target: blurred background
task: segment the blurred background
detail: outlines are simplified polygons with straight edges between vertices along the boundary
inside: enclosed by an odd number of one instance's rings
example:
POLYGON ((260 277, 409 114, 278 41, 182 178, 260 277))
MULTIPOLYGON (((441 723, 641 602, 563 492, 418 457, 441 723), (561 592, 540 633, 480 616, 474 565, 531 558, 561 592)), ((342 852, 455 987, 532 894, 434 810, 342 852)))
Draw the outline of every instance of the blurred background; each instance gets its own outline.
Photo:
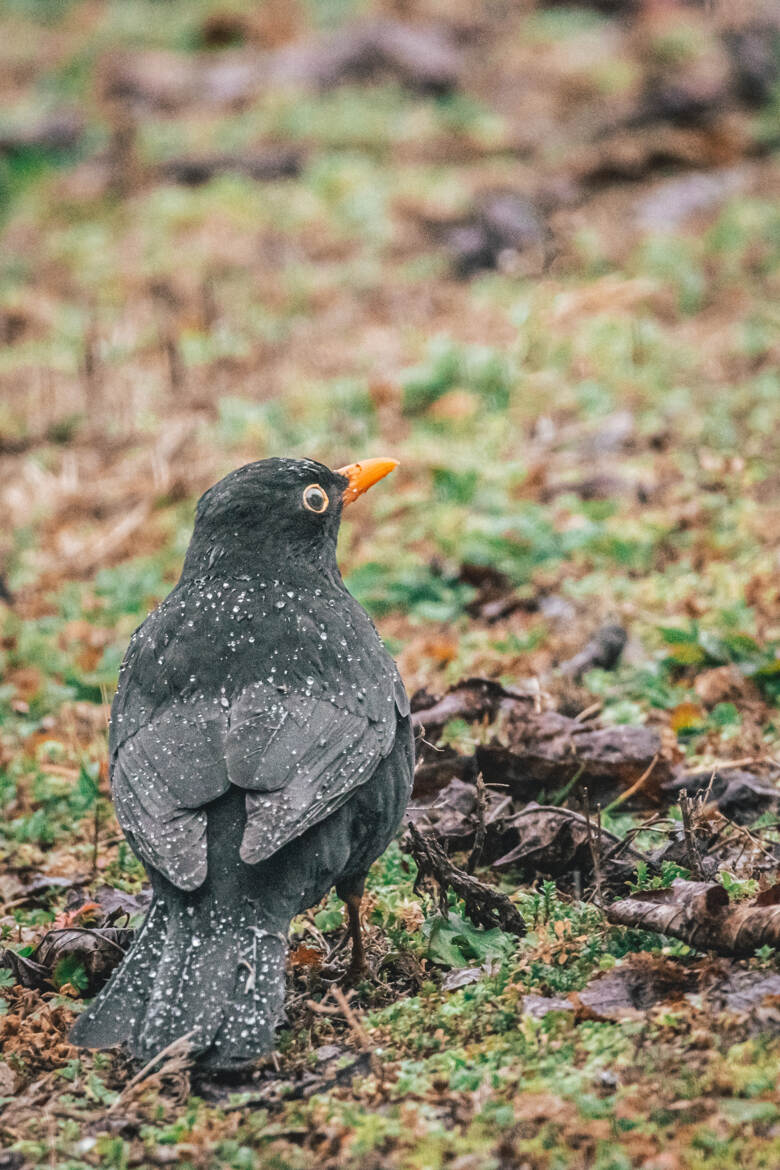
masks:
MULTIPOLYGON (((694 963, 686 942, 606 923, 585 883, 601 847, 575 835, 570 809, 602 807, 607 881, 668 896, 671 878, 716 870, 729 898, 765 897, 777 856, 780 702, 779 61, 780 17, 776 0, 484 0, 0 0, 0 944, 0 1167, 247 1166, 675 1170, 780 1166, 775 1029, 776 935, 744 933, 759 946, 749 964, 694 963), (411 816, 428 818, 444 847, 480 853, 478 872, 513 896, 530 929, 523 941, 468 923, 453 896, 446 921, 414 883, 414 865, 395 843, 372 872, 365 912, 378 969, 345 1025, 309 1003, 324 993, 318 964, 338 952, 343 909, 334 895, 295 929, 303 944, 291 955, 291 1012, 280 1081, 256 1082, 243 1109, 193 1102, 179 1056, 139 1080, 119 1054, 84 1056, 66 1042, 73 1011, 117 962, 118 941, 93 949, 106 924, 141 922, 144 875, 112 815, 106 755, 108 707, 130 633, 177 580, 199 494, 238 464, 273 455, 309 456, 336 467, 372 455, 396 456, 402 466, 346 513, 339 547, 345 578, 397 658, 422 730, 411 816), (493 835, 484 860, 474 821, 493 835), (566 1020, 559 995, 582 995, 566 1020), (715 998, 690 977, 716 980, 715 998)), ((721 903, 700 897, 696 915, 674 911, 708 948, 721 903)))
MULTIPOLYGON (((566 6, 550 0, 265 0, 5 0, 0 21, 0 483, 5 703, 37 727, 66 699, 103 706, 129 632, 176 579, 198 494, 238 463, 271 455, 307 455, 336 466, 368 455, 395 455, 403 466, 345 521, 341 555, 349 585, 375 616, 413 691, 479 672, 515 680, 543 674, 579 648, 601 621, 618 620, 631 634, 621 685, 592 676, 591 692, 613 718, 666 720, 687 693, 659 664, 671 641, 696 666, 740 662, 765 671, 778 630, 777 295, 778 12, 771 2, 610 0, 566 6)), ((743 732, 763 742, 765 718, 743 732)))

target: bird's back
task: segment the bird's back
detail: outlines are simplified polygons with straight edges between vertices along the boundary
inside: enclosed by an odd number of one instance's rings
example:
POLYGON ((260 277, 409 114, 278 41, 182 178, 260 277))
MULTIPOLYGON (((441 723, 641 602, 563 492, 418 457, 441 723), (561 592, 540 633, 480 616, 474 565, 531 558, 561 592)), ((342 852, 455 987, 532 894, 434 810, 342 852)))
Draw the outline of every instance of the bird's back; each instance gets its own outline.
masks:
POLYGON ((124 662, 112 711, 111 742, 112 782, 118 818, 141 858, 183 888, 194 888, 206 878, 207 862, 205 806, 235 785, 245 791, 249 823, 243 850, 246 861, 260 861, 338 808, 354 788, 366 782, 391 749, 409 707, 398 673, 367 615, 340 583, 326 581, 310 586, 277 580, 256 581, 204 578, 181 583, 135 633, 124 662))

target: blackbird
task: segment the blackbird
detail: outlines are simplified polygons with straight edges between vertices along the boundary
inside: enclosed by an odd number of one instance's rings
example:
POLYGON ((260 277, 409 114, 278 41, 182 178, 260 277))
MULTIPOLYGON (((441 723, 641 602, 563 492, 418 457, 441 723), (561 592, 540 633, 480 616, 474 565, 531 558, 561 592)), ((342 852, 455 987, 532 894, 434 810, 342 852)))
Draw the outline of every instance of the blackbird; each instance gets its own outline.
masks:
POLYGON ((367 614, 346 589, 337 566, 336 544, 342 509, 397 465, 390 459, 372 459, 334 471, 316 461, 273 458, 249 464, 227 475, 201 497, 179 584, 133 634, 124 660, 112 709, 109 745, 112 793, 118 820, 152 882, 153 901, 132 948, 93 1004, 79 1017, 70 1035, 75 1044, 99 1049, 124 1042, 136 1058, 147 1061, 184 1035, 200 1065, 213 1070, 242 1069, 273 1047, 275 1029, 282 1017, 288 929, 293 916, 318 902, 333 885, 347 905, 355 972, 365 966, 358 913, 368 868, 387 846, 400 823, 411 789, 414 754, 408 699, 396 668, 367 614))

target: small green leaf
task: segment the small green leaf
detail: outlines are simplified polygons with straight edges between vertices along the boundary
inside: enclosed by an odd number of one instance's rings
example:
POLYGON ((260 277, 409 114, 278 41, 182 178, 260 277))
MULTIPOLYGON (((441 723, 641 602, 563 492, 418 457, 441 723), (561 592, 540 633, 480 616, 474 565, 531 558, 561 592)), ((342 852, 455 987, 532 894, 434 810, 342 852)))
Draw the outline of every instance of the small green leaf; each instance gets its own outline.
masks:
POLYGON ((489 930, 478 928, 456 913, 450 912, 447 919, 440 917, 428 921, 423 927, 423 934, 428 940, 428 957, 437 964, 448 967, 460 967, 475 962, 483 963, 491 959, 501 960, 511 953, 514 945, 511 937, 497 927, 489 930))
POLYGON ((690 629, 683 629, 676 627, 658 627, 660 633, 666 643, 670 645, 682 645, 691 644, 696 645, 698 640, 698 631, 690 629))
POLYGON ((52 973, 52 977, 55 987, 59 989, 69 983, 80 991, 85 992, 89 983, 88 975, 83 965, 75 955, 66 955, 56 963, 52 973))
POLYGON ((317 912, 314 917, 315 926, 322 932, 327 933, 338 929, 343 923, 343 914, 341 908, 337 907, 327 907, 317 912))

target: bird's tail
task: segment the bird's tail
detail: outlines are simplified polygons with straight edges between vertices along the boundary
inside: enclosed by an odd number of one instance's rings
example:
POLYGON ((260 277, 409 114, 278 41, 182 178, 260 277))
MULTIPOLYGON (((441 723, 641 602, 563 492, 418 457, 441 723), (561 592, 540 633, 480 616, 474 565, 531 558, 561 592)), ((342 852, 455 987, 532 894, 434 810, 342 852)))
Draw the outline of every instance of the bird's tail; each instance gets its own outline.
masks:
POLYGON ((231 790, 208 807, 208 875, 201 887, 188 893, 177 888, 158 872, 150 870, 155 896, 146 919, 131 950, 96 1000, 79 1018, 71 1033, 74 1044, 102 1048, 125 1042, 134 1057, 145 1062, 185 1035, 201 1067, 225 1070, 242 1068, 274 1048, 274 1034, 283 1012, 287 935, 295 904, 284 883, 274 882, 272 873, 258 867, 248 867, 240 860, 239 847, 246 818, 243 792, 231 790))
POLYGON ((158 892, 132 949, 95 1001, 79 1018, 70 1033, 74 1044, 101 1049, 125 1042, 135 1058, 146 1062, 182 1036, 197 1056, 199 1066, 223 1070, 243 1068, 274 1047, 274 1033, 283 1011, 287 922, 264 923, 256 902, 241 897, 232 906, 177 894, 172 898, 158 892))

